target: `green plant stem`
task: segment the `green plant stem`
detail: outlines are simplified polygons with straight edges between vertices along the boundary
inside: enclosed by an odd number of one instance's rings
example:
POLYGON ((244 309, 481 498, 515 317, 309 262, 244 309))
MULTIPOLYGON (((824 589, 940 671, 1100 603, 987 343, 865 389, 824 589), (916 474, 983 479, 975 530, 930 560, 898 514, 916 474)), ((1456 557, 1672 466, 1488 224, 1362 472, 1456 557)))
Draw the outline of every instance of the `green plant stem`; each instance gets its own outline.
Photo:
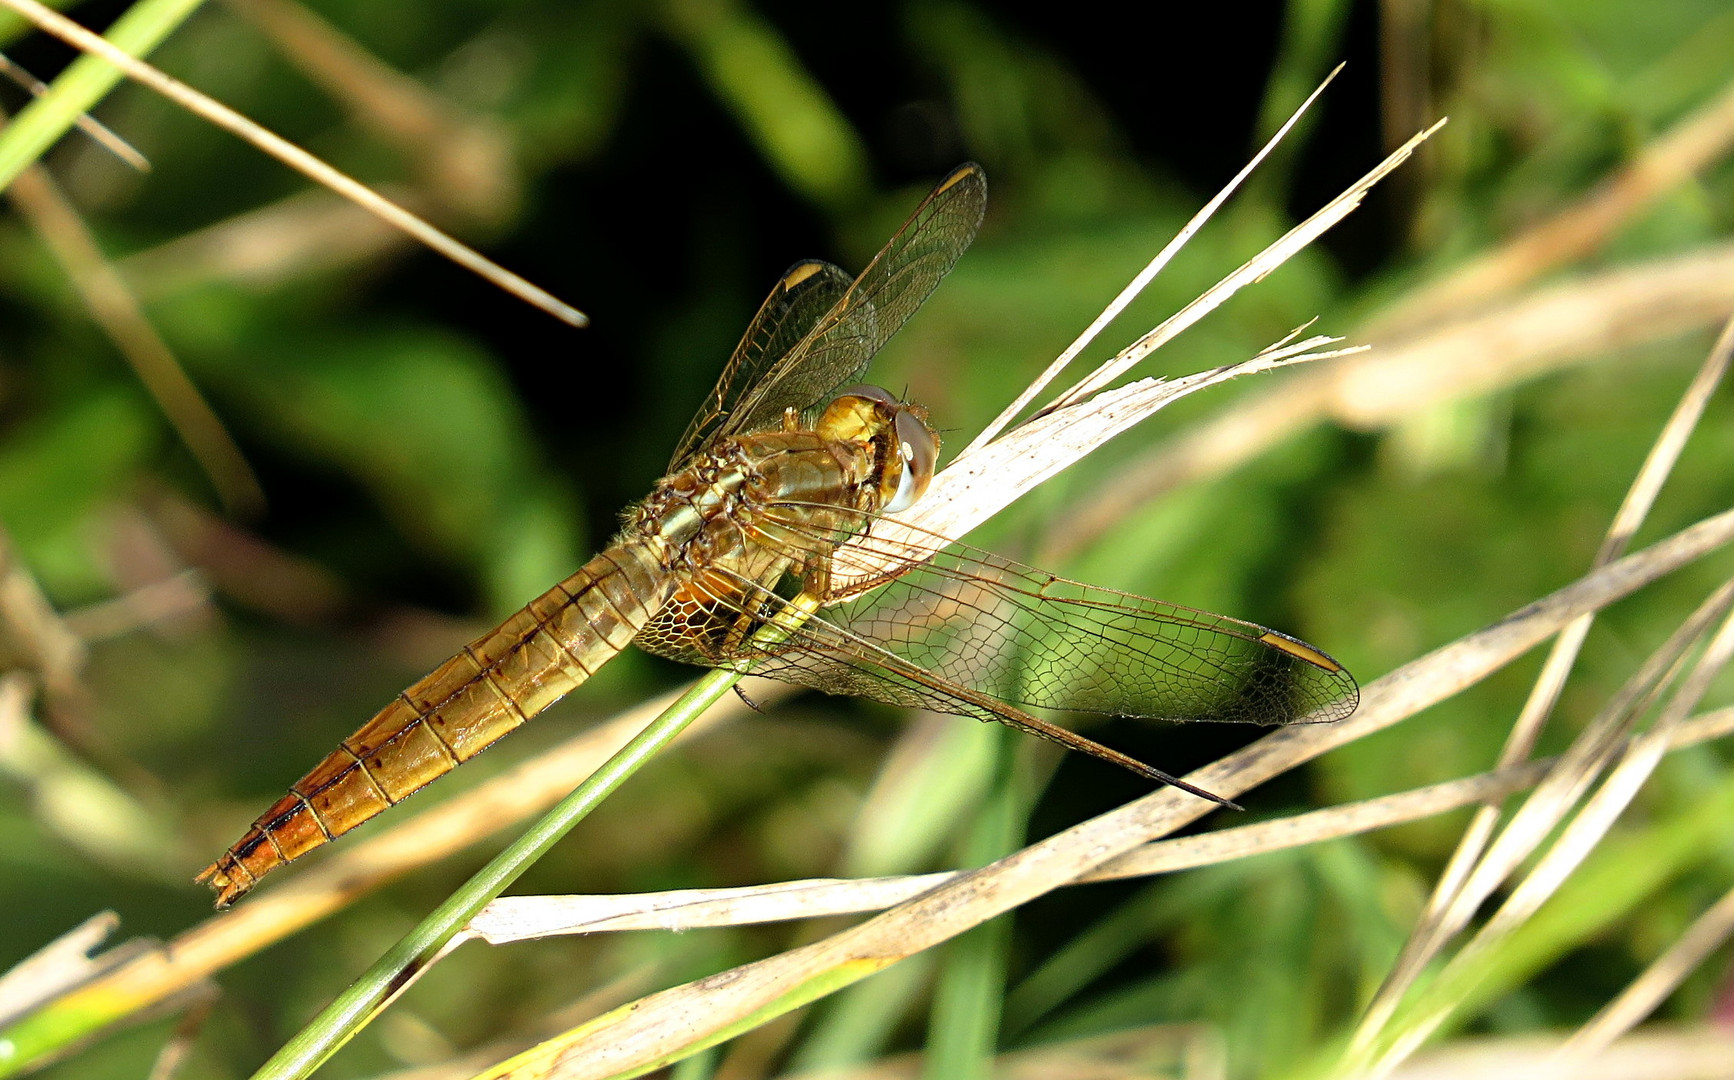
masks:
MULTIPOLYGON (((20 173, 44 153, 123 78, 122 73, 106 61, 87 55, 78 58, 52 83, 48 92, 24 108, 13 122, 0 129, 0 190, 4 190, 20 173)), ((134 56, 145 57, 200 6, 203 0, 138 0, 116 21, 104 37, 118 48, 134 56)))
MULTIPOLYGON (((975 927, 948 944, 935 992, 922 1075, 930 1080, 984 1080, 991 1075, 1004 1004, 1007 957, 1010 945, 1011 918, 1009 913, 975 927)), ((997 762, 995 785, 979 811, 963 848, 963 866, 983 867, 1021 848, 1032 798, 1027 770, 1020 770, 1015 735, 1008 727, 994 731, 997 762)))
POLYGON ((427 966, 476 913, 508 887, 527 868, 738 681, 741 672, 714 670, 705 676, 520 837, 485 866, 383 956, 256 1072, 253 1080, 299 1080, 308 1076, 378 1014, 401 986, 427 966))
MULTIPOLYGON (((34 24, 9 9, 0 9, 0 50, 3 50, 35 29, 34 24)), ((71 5, 74 0, 42 0, 46 5, 56 10, 62 10, 71 5)))

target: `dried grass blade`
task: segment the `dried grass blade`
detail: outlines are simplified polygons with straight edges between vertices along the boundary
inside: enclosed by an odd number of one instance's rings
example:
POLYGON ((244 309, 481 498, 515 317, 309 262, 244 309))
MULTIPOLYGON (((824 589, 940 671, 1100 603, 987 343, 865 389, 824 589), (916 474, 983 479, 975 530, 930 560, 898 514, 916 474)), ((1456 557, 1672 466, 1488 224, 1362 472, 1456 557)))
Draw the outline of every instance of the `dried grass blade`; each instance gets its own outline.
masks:
POLYGON ((1372 187, 1405 161, 1419 145, 1445 124, 1444 119, 1414 136, 1338 196, 1193 301, 1046 406, 1042 413, 1075 404, 1106 387, 1131 367, 1228 300, 1241 289, 1263 278, 1358 208, 1372 187))
MULTIPOLYGON (((1649 511, 1734 356, 1734 319, 1730 319, 1656 440, 1617 511, 1591 566, 1599 567, 1621 556, 1649 511)), ((1491 801, 1471 820, 1400 955, 1364 1014, 1357 1037, 1358 1045, 1386 1023, 1402 997, 1448 935, 1444 926, 1447 914, 1484 851, 1498 818, 1499 804, 1491 801)), ((1542 670, 1501 752, 1497 767, 1505 767, 1527 758, 1555 704, 1595 617, 1593 613, 1572 621, 1554 642, 1542 670)))
MULTIPOLYGON (((829 939, 636 1001, 479 1075, 490 1077, 557 1077, 567 1080, 639 1074, 687 1056, 852 983, 1078 877, 1114 857, 1205 815, 1213 806, 1167 788, 1081 824, 944 885, 829 939)), ((1583 611, 1602 606, 1734 538, 1734 511, 1702 522, 1525 607, 1487 629, 1417 660, 1367 686, 1360 711, 1339 725, 1289 727, 1188 776, 1188 781, 1232 797, 1336 746, 1389 726, 1492 672, 1545 639, 1583 611)))
POLYGON ((221 421, 154 326, 113 264, 109 261, 75 208, 44 169, 33 165, 22 172, 7 191, 12 202, 61 265, 95 321, 121 353, 205 473, 230 513, 252 517, 264 509, 265 497, 259 481, 221 421))
POLYGON ((55 36, 114 65, 131 78, 147 86, 204 119, 246 141, 285 164, 369 210, 447 258, 573 326, 587 326, 588 318, 582 312, 492 261, 335 168, 233 110, 129 54, 35 0, 0 0, 5 5, 55 36))
POLYGON ((1344 67, 1340 63, 1324 79, 1237 174, 1206 204, 1053 362, 964 449, 964 455, 979 450, 991 441, 1130 304, 1217 211, 1279 144, 1344 67))

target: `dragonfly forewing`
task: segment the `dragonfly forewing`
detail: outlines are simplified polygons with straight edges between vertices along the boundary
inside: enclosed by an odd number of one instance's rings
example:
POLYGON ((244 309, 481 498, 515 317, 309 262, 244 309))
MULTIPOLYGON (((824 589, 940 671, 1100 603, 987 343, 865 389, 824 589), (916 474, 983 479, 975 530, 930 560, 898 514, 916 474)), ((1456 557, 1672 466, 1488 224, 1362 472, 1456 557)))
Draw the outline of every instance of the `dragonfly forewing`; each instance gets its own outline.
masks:
POLYGON ((921 306, 971 243, 985 214, 986 180, 980 166, 971 163, 959 167, 942 180, 842 296, 762 379, 744 395, 717 430, 723 436, 776 426, 786 409, 806 410, 846 383, 858 382, 874 355, 921 306))
MULTIPOLYGON (((848 290, 854 279, 839 267, 819 260, 802 260, 785 271, 747 327, 711 393, 681 439, 670 462, 670 472, 680 468, 707 443, 720 424, 737 409, 740 398, 753 392, 772 368, 787 355, 848 290)), ((852 381, 859 376, 852 371, 838 374, 833 387, 852 381)))
POLYGON ((854 566, 875 568, 874 588, 855 582, 801 632, 757 658, 754 672, 829 691, 981 717, 980 696, 1025 706, 1167 720, 1280 724, 1335 721, 1352 713, 1358 702, 1358 686, 1347 671, 1323 651, 1258 624, 1068 580, 936 536, 915 547, 900 537, 895 547, 874 537, 865 518, 852 531, 823 531, 786 512, 759 524, 763 544, 803 552, 832 542, 830 577, 849 582, 854 566))

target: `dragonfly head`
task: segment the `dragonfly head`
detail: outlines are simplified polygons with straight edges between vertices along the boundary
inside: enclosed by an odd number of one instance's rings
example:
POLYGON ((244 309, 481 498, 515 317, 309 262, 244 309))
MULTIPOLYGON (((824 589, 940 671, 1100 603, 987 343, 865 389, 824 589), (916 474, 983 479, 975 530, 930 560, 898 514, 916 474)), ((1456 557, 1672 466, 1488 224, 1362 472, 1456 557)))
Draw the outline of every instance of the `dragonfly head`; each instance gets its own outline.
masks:
POLYGON ((939 442, 938 435, 926 422, 926 411, 877 386, 859 385, 846 388, 826 407, 816 426, 820 434, 837 440, 871 444, 874 448, 880 512, 896 513, 911 507, 926 490, 934 472, 939 442))

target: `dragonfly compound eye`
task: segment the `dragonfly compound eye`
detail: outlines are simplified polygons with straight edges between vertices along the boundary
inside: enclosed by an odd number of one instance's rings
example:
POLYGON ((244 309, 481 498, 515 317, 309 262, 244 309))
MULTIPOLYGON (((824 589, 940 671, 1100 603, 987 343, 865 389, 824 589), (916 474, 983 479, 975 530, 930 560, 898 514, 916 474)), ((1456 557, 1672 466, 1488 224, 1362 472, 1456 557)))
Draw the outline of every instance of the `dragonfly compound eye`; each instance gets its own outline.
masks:
POLYGON ((899 403, 895 416, 895 432, 898 457, 901 464, 901 472, 894 496, 883 508, 883 512, 896 513, 909 508, 924 494, 932 478, 937 455, 938 443, 936 435, 916 412, 899 403))

